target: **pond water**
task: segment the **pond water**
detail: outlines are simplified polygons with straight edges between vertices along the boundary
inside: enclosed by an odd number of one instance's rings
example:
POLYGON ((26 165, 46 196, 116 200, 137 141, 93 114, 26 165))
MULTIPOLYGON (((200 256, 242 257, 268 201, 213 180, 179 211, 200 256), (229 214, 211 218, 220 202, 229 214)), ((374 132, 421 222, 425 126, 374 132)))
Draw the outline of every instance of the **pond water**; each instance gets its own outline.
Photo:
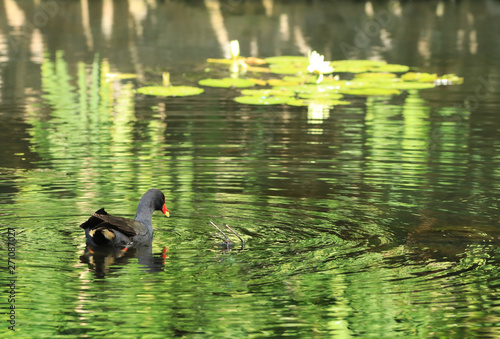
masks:
POLYGON ((80 337, 99 338, 240 338, 313 337, 432 338, 497 337, 500 331, 499 248, 500 83, 500 3, 491 0, 449 2, 437 1, 140 1, 19 1, 0 0, 0 237, 2 289, 1 337, 29 338, 80 337), (239 39, 242 56, 307 55, 308 50, 316 50, 328 60, 367 59, 406 65, 418 71, 442 74, 454 73, 464 78, 464 84, 406 91, 396 95, 349 96, 350 104, 315 110, 307 107, 243 105, 234 101, 240 90, 208 88, 199 96, 166 98, 136 94, 136 87, 161 83, 161 72, 170 71, 172 83, 195 86, 213 67, 205 59, 229 57, 228 42, 239 39), (78 226, 102 206, 111 214, 132 217, 142 194, 153 186, 165 192, 171 217, 154 214, 155 239, 146 261, 132 254, 120 258, 94 257, 85 252, 84 233, 78 226), (230 225, 245 241, 244 249, 232 232, 226 232, 234 244, 226 246, 211 223, 230 225), (135 79, 110 79, 105 73, 137 74, 135 79))

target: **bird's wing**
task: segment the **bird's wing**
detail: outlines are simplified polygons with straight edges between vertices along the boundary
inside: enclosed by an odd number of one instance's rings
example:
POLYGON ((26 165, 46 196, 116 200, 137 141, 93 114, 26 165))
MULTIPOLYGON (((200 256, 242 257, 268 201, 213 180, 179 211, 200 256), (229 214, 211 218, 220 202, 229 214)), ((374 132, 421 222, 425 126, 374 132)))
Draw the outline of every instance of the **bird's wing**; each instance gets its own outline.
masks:
POLYGON ((136 220, 113 216, 108 214, 102 207, 101 209, 92 214, 92 215, 87 221, 80 225, 81 228, 88 229, 86 228, 92 229, 105 226, 116 230, 127 236, 132 237, 140 233, 142 224, 136 221, 136 220))

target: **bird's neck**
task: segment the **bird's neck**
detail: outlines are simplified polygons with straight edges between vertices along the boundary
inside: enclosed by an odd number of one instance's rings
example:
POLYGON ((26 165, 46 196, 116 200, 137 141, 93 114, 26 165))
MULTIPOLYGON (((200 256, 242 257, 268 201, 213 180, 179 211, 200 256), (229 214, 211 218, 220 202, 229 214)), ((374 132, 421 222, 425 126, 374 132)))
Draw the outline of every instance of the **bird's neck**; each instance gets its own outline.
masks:
POLYGON ((152 216, 154 211, 154 207, 152 203, 153 202, 145 201, 142 198, 140 202, 139 202, 135 218, 138 221, 149 227, 152 227, 152 216))

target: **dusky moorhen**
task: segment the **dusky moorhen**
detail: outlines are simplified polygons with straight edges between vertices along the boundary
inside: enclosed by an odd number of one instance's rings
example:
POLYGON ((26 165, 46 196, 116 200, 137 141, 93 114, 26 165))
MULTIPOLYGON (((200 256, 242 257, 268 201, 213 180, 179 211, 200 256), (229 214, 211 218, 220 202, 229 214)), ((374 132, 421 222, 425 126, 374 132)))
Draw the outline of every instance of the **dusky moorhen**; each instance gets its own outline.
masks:
POLYGON ((152 241, 153 237, 152 215, 155 210, 161 210, 168 218, 169 212, 165 204, 165 196, 160 190, 154 189, 149 189, 142 197, 139 202, 136 215, 134 219, 123 218, 110 215, 102 208, 97 211, 85 222, 79 226, 85 230, 87 244, 97 247, 106 246, 129 248, 128 247, 144 245, 150 245, 152 241))

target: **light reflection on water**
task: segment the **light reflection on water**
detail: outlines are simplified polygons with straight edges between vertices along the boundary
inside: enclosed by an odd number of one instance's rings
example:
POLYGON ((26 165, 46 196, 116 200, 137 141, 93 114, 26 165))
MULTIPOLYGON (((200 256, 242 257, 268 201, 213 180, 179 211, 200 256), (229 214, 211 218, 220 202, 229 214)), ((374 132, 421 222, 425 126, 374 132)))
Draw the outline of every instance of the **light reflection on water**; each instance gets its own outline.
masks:
MULTIPOLYGON (((248 107, 231 101, 236 89, 223 93, 210 89, 203 97, 163 99, 135 95, 134 88, 145 79, 129 81, 107 81, 103 75, 110 67, 120 69, 117 55, 111 62, 96 54, 84 61, 57 49, 37 59, 41 82, 38 89, 24 92, 22 107, 2 103, 0 118, 8 111, 18 129, 8 130, 9 158, 0 170, 1 228, 16 227, 17 233, 17 317, 20 337, 126 337, 279 337, 283 336, 436 337, 494 336, 498 330, 498 196, 497 122, 490 114, 499 105, 492 99, 479 108, 464 104, 463 98, 475 94, 477 82, 459 87, 406 92, 392 97, 352 97, 352 105, 332 108, 248 107), (164 190, 172 218, 154 215, 155 241, 146 256, 86 258, 83 233, 77 226, 102 206, 114 215, 133 216, 139 196, 151 186, 164 190), (246 241, 244 251, 233 236, 235 246, 227 251, 210 221, 230 224, 246 241), (23 139, 30 150, 21 151, 10 139, 23 139)), ((7 91, 4 78, 2 88, 6 100, 15 100, 7 91)), ((191 71, 186 76, 191 81, 202 72, 191 71)), ((221 8, 207 6, 213 18, 221 8)), ((463 76, 477 80, 474 69, 463 76)), ((199 71, 207 65, 190 63, 199 71)))

